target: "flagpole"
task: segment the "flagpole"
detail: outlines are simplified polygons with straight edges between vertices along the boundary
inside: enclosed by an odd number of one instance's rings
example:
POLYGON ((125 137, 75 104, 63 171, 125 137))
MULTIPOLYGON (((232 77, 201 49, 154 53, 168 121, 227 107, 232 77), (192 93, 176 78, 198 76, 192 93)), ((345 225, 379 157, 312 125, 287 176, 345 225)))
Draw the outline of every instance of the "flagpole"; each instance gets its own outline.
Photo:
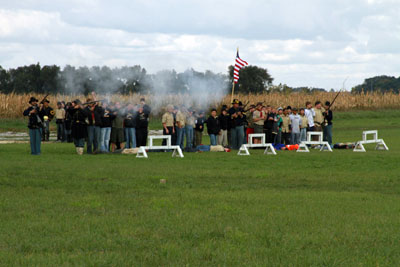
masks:
MULTIPOLYGON (((231 98, 231 104, 233 101, 234 93, 235 83, 234 78, 234 74, 233 77, 232 89, 231 98)), ((237 54, 239 51, 239 47, 237 47, 237 54)), ((236 56, 235 58, 235 63, 236 61, 236 56)), ((235 66, 234 67, 235 69, 235 66)))

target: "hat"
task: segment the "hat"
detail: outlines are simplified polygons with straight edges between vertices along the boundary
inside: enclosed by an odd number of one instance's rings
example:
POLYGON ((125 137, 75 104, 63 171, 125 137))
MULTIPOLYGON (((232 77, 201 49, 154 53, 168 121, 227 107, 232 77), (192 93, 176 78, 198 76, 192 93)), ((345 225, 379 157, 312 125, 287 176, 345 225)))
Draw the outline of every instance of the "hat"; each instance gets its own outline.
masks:
POLYGON ((288 105, 286 109, 291 109, 293 108, 289 105, 289 107, 288 105))
POLYGON ((58 100, 57 105, 61 105, 63 103, 59 101, 58 100))
POLYGON ((38 102, 38 99, 34 98, 36 97, 31 97, 29 101, 29 105, 30 104, 33 102, 38 102))
POLYGON ((239 104, 240 103, 238 99, 234 99, 232 102, 232 104, 239 104))
POLYGON ((258 106, 262 106, 264 104, 261 102, 259 102, 255 105, 258 106))
POLYGON ((81 103, 82 102, 78 99, 77 99, 72 102, 76 105, 80 105, 81 103))
POLYGON ((284 108, 280 107, 276 110, 280 111, 278 110, 284 110, 282 109, 284 108))

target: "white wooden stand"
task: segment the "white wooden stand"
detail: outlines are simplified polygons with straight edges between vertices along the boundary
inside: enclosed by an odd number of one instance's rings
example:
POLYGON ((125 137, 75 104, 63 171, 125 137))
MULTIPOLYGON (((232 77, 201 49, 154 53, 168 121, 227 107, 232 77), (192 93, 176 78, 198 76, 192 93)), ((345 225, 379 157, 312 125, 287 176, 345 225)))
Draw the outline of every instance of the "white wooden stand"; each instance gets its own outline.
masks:
POLYGON ((172 157, 178 157, 183 158, 184 156, 180 147, 181 146, 172 146, 171 143, 171 136, 169 135, 162 135, 160 136, 149 136, 149 146, 141 146, 136 157, 143 158, 148 158, 148 156, 146 152, 146 150, 173 150, 172 157), (155 146, 153 142, 156 139, 166 140, 166 144, 164 147, 163 145, 159 146, 155 146))
POLYGON ((328 142, 324 141, 323 140, 323 132, 307 132, 307 141, 304 141, 300 143, 299 148, 296 152, 310 152, 307 145, 320 145, 321 147, 320 151, 327 151, 332 152, 332 150, 328 142), (312 141, 312 137, 317 135, 318 139, 317 141, 312 141))
POLYGON ((378 139, 378 131, 376 130, 373 130, 369 131, 363 131, 362 138, 363 140, 357 142, 354 149, 353 148, 353 152, 366 152, 366 150, 364 146, 366 144, 377 144, 375 148, 375 150, 389 150, 383 139, 378 139), (369 136, 372 135, 372 139, 368 139, 368 135, 369 136))

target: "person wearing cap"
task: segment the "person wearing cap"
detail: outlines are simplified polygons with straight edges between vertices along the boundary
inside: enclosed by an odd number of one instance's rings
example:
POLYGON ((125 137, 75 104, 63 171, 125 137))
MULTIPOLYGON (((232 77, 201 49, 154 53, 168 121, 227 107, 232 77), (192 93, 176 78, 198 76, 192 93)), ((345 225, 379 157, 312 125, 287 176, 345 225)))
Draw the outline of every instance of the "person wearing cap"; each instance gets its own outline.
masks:
MULTIPOLYGON (((168 105, 165 112, 162 117, 163 135, 170 135, 171 137, 171 143, 172 141, 172 135, 176 134, 175 133, 174 122, 174 118, 173 114, 174 110, 174 106, 172 105, 168 105)), ((164 146, 166 145, 166 141, 165 138, 162 142, 162 145, 164 146)))
POLYGON ((45 99, 41 108, 40 111, 39 115, 44 124, 44 128, 42 134, 42 141, 49 141, 50 131, 50 123, 53 118, 55 114, 54 110, 49 105, 50 101, 46 99, 45 99))
POLYGON ((41 143, 42 129, 43 125, 41 120, 39 116, 39 109, 37 105, 38 101, 35 97, 31 97, 29 101, 30 106, 25 110, 24 109, 23 115, 29 117, 28 125, 30 141, 31 153, 33 155, 40 155, 41 151, 41 143))
POLYGON ((219 135, 220 131, 220 127, 216 109, 212 109, 209 117, 206 122, 207 124, 207 131, 210 138, 210 145, 212 146, 216 146, 217 144, 217 136, 219 135))
POLYGON ((272 111, 274 109, 269 105, 267 105, 267 109, 266 118, 264 124, 265 137, 266 143, 272 143, 274 142, 273 127, 276 118, 276 114, 272 111))
POLYGON ((80 99, 77 99, 73 101, 72 121, 72 125, 71 127, 74 144, 76 148, 76 151, 78 155, 82 155, 84 150, 85 140, 86 137, 87 139, 87 123, 88 119, 87 114, 82 108, 80 99))
POLYGON ((108 153, 110 149, 109 148, 111 133, 112 126, 112 122, 115 117, 110 107, 108 102, 104 101, 102 104, 101 125, 100 147, 100 151, 104 153, 108 153))
POLYGON ((244 125, 246 121, 246 117, 244 113, 243 115, 243 111, 239 106, 239 100, 235 99, 234 99, 232 104, 234 105, 230 108, 228 113, 229 113, 231 120, 231 144, 232 148, 237 150, 241 147, 244 142, 245 133, 244 130, 244 125))
POLYGON ((303 108, 300 109, 300 114, 299 114, 301 119, 300 134, 300 143, 307 140, 307 134, 308 120, 306 116, 305 115, 305 109, 303 108))
POLYGON ((330 108, 330 103, 331 102, 327 101, 325 103, 325 110, 323 114, 324 115, 323 132, 323 140, 328 142, 331 147, 332 147, 332 124, 333 114, 331 109, 330 108))
POLYGON ((65 132, 65 122, 66 112, 64 108, 63 109, 62 104, 61 102, 57 102, 57 108, 55 111, 55 116, 57 128, 57 141, 60 142, 65 142, 66 137, 65 132))

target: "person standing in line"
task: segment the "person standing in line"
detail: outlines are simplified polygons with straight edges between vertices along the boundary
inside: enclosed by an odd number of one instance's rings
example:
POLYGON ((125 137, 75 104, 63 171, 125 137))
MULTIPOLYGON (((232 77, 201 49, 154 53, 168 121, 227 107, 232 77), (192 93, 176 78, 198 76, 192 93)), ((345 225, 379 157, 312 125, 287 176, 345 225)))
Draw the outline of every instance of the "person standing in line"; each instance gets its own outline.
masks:
POLYGON ((209 117, 206 122, 207 124, 207 131, 210 138, 210 145, 213 146, 217 145, 217 136, 219 135, 220 131, 219 121, 218 118, 216 109, 212 109, 211 111, 211 115, 209 117))
POLYGON ((306 116, 305 115, 305 109, 303 108, 301 108, 300 111, 301 124, 300 131, 300 143, 304 141, 307 141, 307 134, 308 120, 306 116))
POLYGON ((41 145, 42 129, 43 125, 42 121, 39 116, 39 112, 38 101, 35 97, 31 97, 29 101, 30 106, 25 110, 24 109, 23 115, 29 117, 28 124, 29 133, 30 141, 31 154, 34 155, 40 155, 41 153, 41 145))
POLYGON ((106 101, 102 103, 102 110, 101 123, 102 121, 101 128, 100 149, 100 151, 104 153, 108 153, 110 149, 109 147, 112 125, 112 121, 115 117, 115 116, 112 112, 112 111, 108 105, 108 101, 107 103, 106 101))
POLYGON ((299 144, 300 142, 300 132, 301 122, 301 118, 297 113, 297 108, 293 108, 292 110, 292 114, 288 116, 290 117, 291 132, 291 143, 292 145, 299 144))
MULTIPOLYGON (((163 135, 170 135, 171 137, 171 143, 172 141, 172 137, 175 133, 174 122, 174 118, 173 114, 174 112, 174 108, 172 105, 168 105, 165 113, 164 113, 162 117, 163 135)), ((166 142, 165 138, 162 142, 162 146, 166 146, 166 142)), ((174 145, 174 143, 171 144, 174 145)))
POLYGON ((273 124, 276 124, 277 133, 274 140, 274 144, 282 144, 282 122, 283 122, 282 118, 283 114, 283 108, 281 107, 280 106, 277 110, 276 122, 273 124))
POLYGON ((226 147, 228 146, 228 135, 229 119, 230 121, 229 115, 225 107, 221 111, 221 113, 218 118, 220 126, 220 135, 218 135, 218 137, 217 144, 226 147))
POLYGON ((60 102, 57 103, 57 108, 55 112, 55 116, 57 128, 57 141, 60 142, 65 142, 65 122, 66 114, 65 110, 62 106, 62 103, 60 102))
POLYGON ((147 143, 148 129, 149 120, 150 108, 145 109, 144 105, 140 105, 138 109, 138 113, 136 117, 137 120, 136 125, 136 134, 137 142, 136 142, 138 147, 142 146, 146 146, 147 143))
POLYGON ((87 124, 88 120, 87 113, 82 109, 81 105, 81 101, 78 99, 73 101, 73 106, 74 108, 72 112, 72 125, 71 127, 72 131, 72 135, 76 149, 76 151, 78 155, 82 155, 84 150, 85 140, 86 137, 87 139, 87 124))
POLYGON ((136 116, 137 118, 137 112, 134 107, 133 104, 128 104, 124 120, 124 129, 125 139, 126 145, 125 143, 125 148, 135 148, 136 146, 136 127, 137 127, 136 123, 137 121, 136 116))
POLYGON ((196 118, 195 125, 195 147, 196 147, 202 144, 202 139, 204 128, 204 124, 206 120, 205 117, 204 111, 200 111, 198 117, 196 118))
POLYGON ((97 153, 100 149, 101 130, 102 118, 101 119, 103 112, 102 107, 98 106, 98 102, 91 102, 93 101, 90 97, 86 100, 88 104, 89 103, 85 109, 84 110, 87 114, 88 119, 87 132, 88 136, 87 141, 87 152, 88 154, 97 153))
POLYGON ((49 105, 50 101, 46 99, 44 99, 40 111, 39 115, 43 123, 44 127, 42 133, 42 141, 49 141, 50 131, 50 123, 53 118, 55 114, 54 110, 49 105))
POLYGON ((196 120, 193 114, 193 109, 191 108, 187 111, 185 124, 186 142, 186 148, 190 149, 189 150, 193 148, 194 134, 195 120, 196 120))
POLYGON ((177 139, 177 145, 181 147, 182 150, 184 147, 185 126, 186 119, 185 110, 183 106, 182 105, 178 111, 177 110, 176 117, 176 123, 177 127, 176 131, 177 139))
POLYGON ((249 134, 251 134, 255 133, 255 126, 253 116, 253 112, 255 111, 256 107, 255 105, 250 105, 250 107, 248 111, 246 112, 247 126, 245 134, 245 140, 247 144, 249 141, 249 137, 248 139, 249 134))
POLYGON ((290 140, 290 118, 287 109, 283 109, 282 123, 282 143, 284 143, 286 145, 290 145, 291 141, 290 140))
POLYGON ((326 101, 325 104, 325 110, 323 114, 324 116, 323 131, 323 135, 324 141, 327 141, 332 148, 332 126, 333 114, 331 108, 330 110, 330 105, 331 105, 329 101, 326 101))
MULTIPOLYGON (((253 119, 254 129, 254 133, 258 134, 262 134, 264 133, 263 129, 264 125, 264 122, 266 118, 266 115, 263 109, 263 106, 261 102, 258 102, 256 106, 256 110, 252 113, 253 119)), ((256 144, 260 144, 261 143, 261 139, 257 138, 255 138, 253 142, 256 144)))
POLYGON ((115 152, 118 142, 120 145, 120 149, 123 150, 124 148, 125 137, 124 136, 124 113, 120 102, 116 102, 115 104, 115 108, 113 112, 115 116, 115 117, 112 122, 111 137, 111 152, 115 152))
POLYGON ((305 115, 307 118, 308 122, 308 126, 307 131, 313 131, 315 130, 315 126, 314 121, 315 113, 313 109, 312 110, 312 106, 311 102, 307 101, 306 104, 305 115))

